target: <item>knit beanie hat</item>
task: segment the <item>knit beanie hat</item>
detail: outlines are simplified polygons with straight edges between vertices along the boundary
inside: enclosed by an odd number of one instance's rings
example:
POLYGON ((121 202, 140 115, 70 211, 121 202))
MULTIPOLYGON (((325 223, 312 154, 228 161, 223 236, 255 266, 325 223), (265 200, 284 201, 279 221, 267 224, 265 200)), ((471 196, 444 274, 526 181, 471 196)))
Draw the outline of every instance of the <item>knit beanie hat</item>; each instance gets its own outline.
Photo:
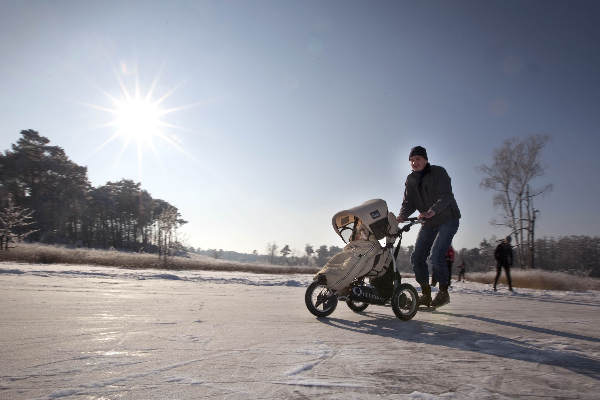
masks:
POLYGON ((427 153, 425 148, 421 146, 416 146, 412 148, 409 155, 409 158, 416 155, 421 156, 426 159, 428 160, 427 153))

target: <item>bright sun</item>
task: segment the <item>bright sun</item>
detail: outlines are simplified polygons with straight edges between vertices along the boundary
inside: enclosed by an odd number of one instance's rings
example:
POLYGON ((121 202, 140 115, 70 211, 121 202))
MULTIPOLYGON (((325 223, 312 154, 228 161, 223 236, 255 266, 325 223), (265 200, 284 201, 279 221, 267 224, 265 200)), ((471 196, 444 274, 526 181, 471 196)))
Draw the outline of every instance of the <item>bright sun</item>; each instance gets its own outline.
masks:
POLYGON ((133 140, 140 144, 149 144, 155 136, 163 136, 161 129, 168 125, 160 119, 165 113, 156 102, 152 102, 143 98, 127 98, 115 101, 115 107, 114 112, 115 118, 112 123, 115 126, 117 135, 124 137, 127 141, 133 140))
POLYGON ((183 154, 187 154, 180 145, 176 135, 169 131, 173 129, 182 129, 165 121, 164 117, 170 113, 194 106, 190 105, 165 109, 160 106, 166 99, 174 93, 175 89, 171 89, 165 94, 157 98, 152 97, 159 79, 155 78, 147 92, 142 96, 136 72, 134 77, 135 81, 133 88, 129 88, 117 73, 121 93, 119 97, 113 96, 106 92, 102 91, 112 103, 110 107, 89 104, 87 105, 110 114, 110 120, 101 126, 112 128, 112 135, 95 150, 98 151, 109 143, 119 139, 122 143, 122 148, 118 155, 119 159, 131 143, 137 147, 138 166, 141 172, 142 157, 146 149, 150 149, 158 156, 156 145, 157 140, 163 141, 183 154))

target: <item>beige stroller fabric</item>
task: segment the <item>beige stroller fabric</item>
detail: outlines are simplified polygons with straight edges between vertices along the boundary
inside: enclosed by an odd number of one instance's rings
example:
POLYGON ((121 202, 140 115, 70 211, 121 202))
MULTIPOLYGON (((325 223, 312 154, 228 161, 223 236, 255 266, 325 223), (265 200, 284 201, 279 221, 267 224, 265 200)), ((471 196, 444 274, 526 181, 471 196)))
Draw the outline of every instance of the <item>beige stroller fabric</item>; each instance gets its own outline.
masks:
POLYGON ((380 277, 386 272, 391 260, 391 252, 382 247, 378 240, 386 238, 386 242, 395 240, 394 236, 398 231, 398 225, 394 214, 388 213, 386 201, 378 199, 368 201, 357 207, 339 212, 332 219, 334 228, 343 240, 349 242, 343 251, 333 256, 321 270, 319 274, 325 275, 328 288, 341 295, 347 294, 350 285, 356 278, 366 276, 373 278, 380 277), (343 234, 346 229, 352 232, 346 239, 343 234))
MULTIPOLYGON (((339 294, 344 294, 354 279, 360 276, 364 276, 373 270, 375 258, 379 257, 379 261, 385 259, 383 253, 390 254, 383 249, 377 241, 363 240, 354 240, 347 245, 341 252, 333 256, 321 270, 320 273, 326 276, 327 287, 339 294)), ((382 266, 381 269, 386 270, 382 266)))

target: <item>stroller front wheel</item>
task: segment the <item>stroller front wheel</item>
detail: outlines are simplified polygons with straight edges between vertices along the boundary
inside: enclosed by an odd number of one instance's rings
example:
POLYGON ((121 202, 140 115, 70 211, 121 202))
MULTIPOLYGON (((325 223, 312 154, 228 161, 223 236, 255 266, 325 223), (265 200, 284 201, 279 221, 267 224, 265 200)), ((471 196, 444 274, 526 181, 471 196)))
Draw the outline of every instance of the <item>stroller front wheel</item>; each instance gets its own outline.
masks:
POLYGON ((338 300, 334 293, 322 283, 318 281, 313 281, 308 287, 305 294, 305 303, 309 311, 314 315, 318 317, 325 317, 331 314, 337 306, 338 300))
POLYGON ((393 311, 398 318, 404 321, 412 319, 418 311, 418 294, 415 288, 409 284, 405 283, 399 285, 392 296, 391 303, 393 311))

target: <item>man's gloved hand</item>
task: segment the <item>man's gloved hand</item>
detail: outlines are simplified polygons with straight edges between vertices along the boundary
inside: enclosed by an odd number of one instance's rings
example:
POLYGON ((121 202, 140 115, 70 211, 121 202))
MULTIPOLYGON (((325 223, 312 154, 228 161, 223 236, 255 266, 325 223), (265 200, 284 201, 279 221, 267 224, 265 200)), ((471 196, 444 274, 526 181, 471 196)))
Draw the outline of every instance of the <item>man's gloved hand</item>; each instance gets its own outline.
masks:
POLYGON ((431 209, 423 213, 420 213, 419 217, 417 218, 422 219, 427 219, 432 218, 435 214, 435 212, 431 209))

